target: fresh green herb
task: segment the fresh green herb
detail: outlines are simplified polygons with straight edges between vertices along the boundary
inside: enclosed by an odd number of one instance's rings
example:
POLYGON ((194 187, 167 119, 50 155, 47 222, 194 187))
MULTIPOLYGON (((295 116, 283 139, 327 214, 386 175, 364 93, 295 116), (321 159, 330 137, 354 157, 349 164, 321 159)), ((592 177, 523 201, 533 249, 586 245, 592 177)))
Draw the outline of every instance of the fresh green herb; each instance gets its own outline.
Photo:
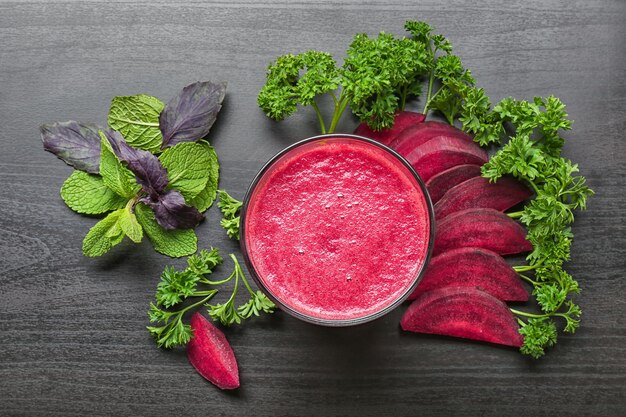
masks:
POLYGON ((238 323, 253 316, 259 316, 261 312, 272 313, 276 307, 262 292, 253 290, 247 280, 235 255, 230 254, 234 267, 232 273, 223 280, 211 280, 207 278, 223 260, 216 248, 208 251, 202 250, 199 254, 190 256, 187 260, 188 266, 182 271, 178 271, 171 267, 166 267, 163 272, 155 296, 155 302, 150 304, 149 315, 150 321, 158 325, 146 327, 154 337, 158 346, 168 348, 184 345, 190 340, 192 333, 191 327, 183 322, 184 315, 201 306, 206 307, 210 316, 215 321, 227 326, 238 323), (225 303, 212 304, 208 303, 219 291, 213 287, 222 285, 234 280, 233 291, 225 303), (235 302, 241 280, 249 294, 249 298, 247 302, 237 307, 235 302), (170 309, 179 305, 187 300, 194 300, 184 307, 177 310, 170 309))
POLYGON ((215 199, 219 180, 219 163, 214 150, 203 138, 208 132, 220 109, 226 87, 225 83, 197 82, 186 87, 166 105, 157 98, 146 95, 115 97, 112 101, 108 119, 110 130, 93 125, 74 122, 57 123, 41 126, 44 149, 53 153, 77 170, 66 180, 61 190, 61 197, 72 210, 85 214, 109 214, 89 231, 83 243, 83 253, 87 256, 101 256, 126 237, 138 244, 146 233, 158 252, 174 257, 189 255, 197 251, 197 239, 193 230, 215 199))
POLYGON ((240 220, 239 211, 243 203, 240 201, 233 198, 225 190, 220 190, 219 197, 218 206, 222 212, 223 217, 220 223, 222 227, 226 230, 229 237, 233 239, 239 240, 240 236, 239 234, 240 220))
POLYGON ((275 120, 281 120, 297 111, 297 105, 312 106, 316 113, 322 133, 333 133, 345 109, 349 105, 355 115, 375 128, 380 129, 391 126, 397 109, 403 109, 408 97, 419 95, 421 84, 417 81, 421 75, 425 74, 427 57, 424 45, 406 38, 395 38, 392 34, 381 33, 375 38, 371 38, 364 34, 357 34, 347 51, 347 57, 342 67, 338 67, 331 55, 325 52, 309 51, 296 55, 288 54, 280 57, 268 67, 266 83, 259 93, 258 104, 267 116, 275 120), (333 100, 334 108, 330 123, 326 123, 317 103, 318 95, 329 94, 333 100))

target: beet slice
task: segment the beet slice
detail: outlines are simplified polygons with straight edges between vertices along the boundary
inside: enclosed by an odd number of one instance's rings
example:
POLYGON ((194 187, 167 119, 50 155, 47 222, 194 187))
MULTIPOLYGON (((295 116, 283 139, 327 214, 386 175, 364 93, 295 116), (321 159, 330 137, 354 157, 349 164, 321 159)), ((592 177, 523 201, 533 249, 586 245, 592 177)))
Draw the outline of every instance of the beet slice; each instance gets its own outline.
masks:
POLYGON ((467 180, 453 187, 436 203, 434 207, 436 219, 440 220, 455 212, 471 208, 491 208, 500 211, 504 211, 531 197, 533 193, 526 185, 512 177, 503 177, 493 184, 489 180, 481 176, 478 176, 467 180))
POLYGON ((431 177, 425 185, 426 185, 432 201, 434 205, 442 198, 449 189, 471 178, 476 177, 481 175, 481 168, 479 165, 467 164, 454 166, 431 177))
POLYGON ((412 300, 426 292, 434 289, 448 287, 469 287, 481 290, 503 301, 528 301, 528 294, 517 274, 499 254, 482 248, 469 247, 450 250, 432 258, 424 275, 417 288, 407 299, 412 300))
POLYGON ((403 316, 400 323, 403 330, 411 332, 444 335, 482 341, 521 348, 524 339, 519 332, 519 327, 513 314, 503 302, 485 292, 471 288, 447 287, 426 292, 420 295, 409 307, 403 316))
POLYGON ((469 142, 473 142, 473 138, 469 135, 461 130, 447 123, 435 121, 427 121, 422 123, 408 127, 398 134, 389 144, 390 147, 403 156, 409 154, 412 150, 433 138, 439 136, 450 136, 460 138, 469 142))
POLYGON ((187 355, 190 362, 200 375, 214 384, 221 389, 234 389, 240 387, 238 368, 237 362, 232 349, 223 333, 203 316, 197 312, 192 315, 190 324, 193 330, 193 336, 187 346, 187 355))
POLYGON ((401 132, 407 128, 416 124, 422 123, 425 119, 425 114, 407 111, 402 111, 397 113, 394 119, 394 124, 391 128, 378 131, 373 130, 364 122, 360 123, 354 131, 355 134, 376 140, 386 145, 387 145, 401 132))
POLYGON ((415 169, 424 181, 428 181, 432 177, 437 174, 455 166, 466 164, 482 165, 488 161, 488 154, 476 144, 457 137, 449 136, 438 136, 429 140, 425 143, 417 147, 407 155, 403 155, 407 160, 415 169))
POLYGON ((437 228, 433 251, 434 255, 453 249, 461 247, 477 247, 493 251, 501 255, 514 254, 532 250, 532 245, 526 238, 526 232, 524 228, 505 214, 493 209, 467 209, 451 214, 436 224, 437 228))

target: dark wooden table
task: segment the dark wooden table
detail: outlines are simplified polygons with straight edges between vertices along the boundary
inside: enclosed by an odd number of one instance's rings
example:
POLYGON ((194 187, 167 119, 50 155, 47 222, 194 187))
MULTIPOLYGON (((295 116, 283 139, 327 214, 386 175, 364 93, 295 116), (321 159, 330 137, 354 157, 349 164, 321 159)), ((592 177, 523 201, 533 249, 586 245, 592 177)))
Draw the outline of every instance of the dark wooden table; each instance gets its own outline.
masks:
MULTIPOLYGON (((0 415, 72 415, 339 416, 473 416, 611 416, 626 415, 626 303, 625 146, 623 135, 626 124, 626 3, 619 1, 430 2, 340 0, 195 2, 41 1, 0 2, 0 376, 0 415), (145 92, 168 100, 183 86, 196 80, 225 79, 230 82, 225 106, 210 136, 222 162, 221 186, 240 198, 261 164, 286 145, 318 132, 313 112, 307 110, 280 125, 268 120, 256 106, 255 95, 263 83, 266 64, 279 54, 313 49, 326 50, 340 58, 355 32, 401 32, 404 20, 425 18, 451 39, 458 53, 493 99, 553 94, 563 99, 576 125, 566 136, 565 155, 576 162, 597 194, 574 225, 573 259, 567 267, 584 289, 578 299, 584 311, 584 322, 577 335, 565 337, 542 360, 532 361, 513 350, 455 339, 402 334, 397 323, 404 307, 375 322, 355 328, 331 329, 305 324, 281 313, 226 330, 240 364, 242 387, 235 392, 221 392, 194 372, 182 351, 160 351, 145 330, 147 309, 163 266, 183 264, 153 253, 150 244, 122 244, 100 259, 87 259, 81 255, 81 240, 95 220, 71 212, 59 198, 59 187, 72 170, 42 149, 37 126, 44 122, 73 119, 104 123, 111 97, 145 92)), ((201 247, 218 246, 225 252, 238 250, 222 231, 215 207, 198 230, 201 247)), ((356 122, 345 116, 338 131, 352 131, 356 122)))

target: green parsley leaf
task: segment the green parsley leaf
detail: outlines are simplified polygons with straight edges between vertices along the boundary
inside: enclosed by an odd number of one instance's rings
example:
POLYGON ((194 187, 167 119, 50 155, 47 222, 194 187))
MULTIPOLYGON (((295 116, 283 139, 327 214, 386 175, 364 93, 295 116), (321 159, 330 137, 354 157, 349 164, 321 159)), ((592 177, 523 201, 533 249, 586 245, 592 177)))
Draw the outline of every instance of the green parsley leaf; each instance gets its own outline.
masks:
POLYGON ((238 213, 243 203, 240 201, 233 198, 225 190, 220 190, 219 197, 218 206, 223 213, 223 217, 220 223, 227 232, 227 235, 232 239, 239 240, 240 217, 238 213))
POLYGON ((211 274, 216 266, 222 263, 223 259, 220 255, 217 249, 213 248, 209 251, 202 249, 199 254, 189 256, 187 260, 188 264, 187 270, 192 272, 197 275, 204 275, 211 274))
POLYGON ((365 34, 357 34, 348 49, 344 63, 341 82, 343 89, 342 94, 349 98, 350 107, 355 115, 375 130, 392 127, 396 111, 402 107, 407 98, 407 88, 413 85, 412 92, 415 93, 414 80, 426 71, 426 52, 423 44, 414 41, 406 38, 397 39, 391 34, 382 32, 375 38, 370 38, 365 34))
POLYGON ((141 94, 139 95, 114 97, 109 111, 108 122, 111 128, 120 132, 124 137, 127 143, 134 147, 156 153, 160 151, 161 144, 163 140, 159 125, 159 116, 164 107, 164 103, 157 98, 150 96, 141 94))
POLYGON ((64 183, 60 192, 62 198, 69 208, 79 213, 88 214, 99 214, 125 207, 127 200, 118 195, 106 186, 101 176, 86 173, 86 172, 75 170, 71 175, 64 183))
POLYGON ((520 350, 524 354, 526 354, 536 358, 543 356, 545 352, 545 348, 550 347, 555 345, 557 341, 557 332, 556 327, 553 321, 544 317, 542 318, 532 318, 520 328, 519 332, 524 336, 524 343, 520 350))

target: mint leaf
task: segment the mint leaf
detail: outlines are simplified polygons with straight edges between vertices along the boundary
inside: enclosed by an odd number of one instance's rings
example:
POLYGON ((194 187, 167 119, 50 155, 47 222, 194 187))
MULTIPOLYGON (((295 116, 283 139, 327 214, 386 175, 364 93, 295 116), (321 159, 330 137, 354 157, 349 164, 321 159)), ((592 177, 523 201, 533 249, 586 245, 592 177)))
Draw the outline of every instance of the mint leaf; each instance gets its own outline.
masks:
POLYGON ((193 229, 175 230, 165 230, 156 222, 154 214, 150 208, 142 203, 135 206, 135 214, 139 223, 152 243, 156 251, 170 257, 179 257, 191 255, 197 251, 197 237, 193 229))
POLYGON ((209 176, 209 166, 211 162, 209 154, 210 150, 209 145, 203 143, 185 142, 166 149, 158 158, 166 169, 169 180, 169 186, 181 192, 185 199, 191 199, 200 193, 206 186, 209 176))
POLYGON ((120 217, 119 222, 120 227, 124 234, 130 238, 134 243, 138 243, 142 241, 143 235, 143 230, 141 226, 138 222, 135 214, 131 210, 127 205, 123 213, 120 217))
POLYGON ((119 195, 126 198, 131 198, 140 190, 140 186, 136 183, 134 174, 128 168, 124 167, 113 152, 108 141, 103 133, 100 133, 102 144, 101 148, 100 169, 100 174, 105 185, 119 195))
POLYGON ((67 206, 76 212, 84 214, 99 214, 124 207, 127 201, 126 199, 118 195, 105 185, 102 177, 81 171, 75 170, 71 175, 64 183, 61 189, 61 196, 67 206))
POLYGON ((125 209, 120 209, 111 212, 108 216, 101 220, 89 230, 83 241, 83 252, 85 256, 93 257, 100 256, 122 241, 124 234, 119 224, 120 217, 122 216, 125 209))
POLYGON ((216 197, 217 193, 219 178, 219 161, 216 153, 213 147, 209 146, 209 157, 210 161, 209 170, 209 178, 205 188, 197 195, 193 199, 187 200, 187 203, 195 207, 201 212, 203 212, 209 208, 213 203, 216 197))
POLYGON ((113 129, 119 131, 124 137, 127 142, 134 147, 155 153, 159 151, 163 140, 161 132, 159 128, 159 116, 164 107, 164 103, 157 98, 150 96, 141 94, 132 96, 119 96, 113 98, 110 109, 108 119, 109 126, 113 129))

